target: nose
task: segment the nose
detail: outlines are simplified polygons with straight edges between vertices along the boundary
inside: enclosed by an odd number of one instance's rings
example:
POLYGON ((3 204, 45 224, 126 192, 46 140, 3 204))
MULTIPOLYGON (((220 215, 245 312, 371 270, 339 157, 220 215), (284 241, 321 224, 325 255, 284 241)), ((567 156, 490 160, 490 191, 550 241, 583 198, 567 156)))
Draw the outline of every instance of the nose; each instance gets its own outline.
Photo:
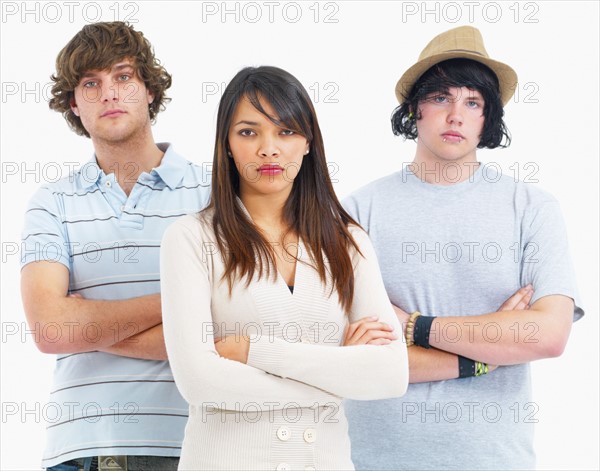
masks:
POLYGON ((277 141, 274 137, 265 135, 261 141, 260 146, 258 152, 261 157, 268 158, 272 158, 279 157, 280 153, 277 141))
POLYGON ((462 125, 463 121, 462 111, 461 104, 461 100, 455 98, 451 104, 448 114, 447 119, 447 123, 457 125, 462 125))
POLYGON ((101 102, 107 102, 111 101, 116 102, 118 101, 118 88, 116 82, 108 81, 103 81, 101 88, 101 102))

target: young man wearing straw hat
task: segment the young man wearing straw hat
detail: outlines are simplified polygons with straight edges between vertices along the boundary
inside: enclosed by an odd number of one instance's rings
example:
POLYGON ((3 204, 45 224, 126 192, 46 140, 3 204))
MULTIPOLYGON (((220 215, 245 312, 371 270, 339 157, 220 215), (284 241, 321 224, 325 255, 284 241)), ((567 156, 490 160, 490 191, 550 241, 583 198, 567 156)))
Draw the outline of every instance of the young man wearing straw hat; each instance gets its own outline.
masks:
POLYGON ((345 201, 346 208, 368 231, 377 252, 388 294, 404 324, 409 356, 411 386, 404 398, 363 403, 348 401, 347 408, 354 461, 357 469, 534 469, 533 428, 539 410, 531 398, 530 361, 560 355, 565 347, 573 320, 581 317, 564 225, 557 201, 539 188, 516 181, 477 161, 477 148, 505 147, 511 142, 503 120, 503 107, 510 99, 518 81, 511 67, 489 58, 479 31, 466 25, 440 34, 427 45, 416 62, 399 80, 395 91, 400 104, 392 116, 393 133, 417 140, 415 159, 407 168, 363 187, 345 201))

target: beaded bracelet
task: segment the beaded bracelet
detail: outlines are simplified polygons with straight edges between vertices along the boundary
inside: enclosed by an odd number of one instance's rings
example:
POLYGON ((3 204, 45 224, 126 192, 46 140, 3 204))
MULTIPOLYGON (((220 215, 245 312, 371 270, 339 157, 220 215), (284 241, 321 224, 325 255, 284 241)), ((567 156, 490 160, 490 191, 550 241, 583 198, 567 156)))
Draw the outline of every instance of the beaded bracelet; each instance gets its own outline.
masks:
POLYGON ((410 316, 406 326, 405 332, 406 346, 408 347, 414 344, 414 328, 416 319, 422 314, 418 311, 414 311, 410 316))

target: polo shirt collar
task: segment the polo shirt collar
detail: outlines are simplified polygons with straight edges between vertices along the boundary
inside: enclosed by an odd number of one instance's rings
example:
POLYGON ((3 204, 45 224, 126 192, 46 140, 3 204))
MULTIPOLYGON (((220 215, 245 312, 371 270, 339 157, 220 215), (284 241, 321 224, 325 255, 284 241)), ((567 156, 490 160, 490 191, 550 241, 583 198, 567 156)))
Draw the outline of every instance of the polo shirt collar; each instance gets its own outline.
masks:
MULTIPOLYGON (((151 176, 161 180, 171 189, 175 189, 182 180, 189 164, 189 162, 173 150, 173 146, 169 143, 157 143, 157 145, 164 153, 163 157, 159 166, 153 169, 150 173, 151 176)), ((82 188, 86 189, 92 187, 98 183, 102 178, 106 176, 101 168, 100 168, 94 155, 91 159, 83 165, 79 171, 78 176, 82 188)))
POLYGON ((164 155, 159 166, 153 169, 151 174, 157 174, 171 190, 175 189, 182 180, 185 174, 189 164, 189 162, 174 151, 173 146, 168 143, 158 143, 157 145, 164 153, 164 155))

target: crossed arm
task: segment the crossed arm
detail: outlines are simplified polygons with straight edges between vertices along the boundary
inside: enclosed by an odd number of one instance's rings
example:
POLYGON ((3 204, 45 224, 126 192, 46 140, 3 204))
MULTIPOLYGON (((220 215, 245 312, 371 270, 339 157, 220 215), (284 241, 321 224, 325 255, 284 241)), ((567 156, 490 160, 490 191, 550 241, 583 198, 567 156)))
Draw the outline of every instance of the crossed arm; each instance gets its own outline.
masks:
POLYGON ((27 264, 21 271, 21 291, 24 309, 29 326, 42 334, 36 339, 38 348, 45 353, 62 354, 101 351, 118 355, 153 360, 167 360, 162 329, 161 300, 159 294, 115 301, 85 299, 79 296, 70 296, 68 292, 69 284, 69 271, 63 264, 46 261, 38 261, 27 264), (52 335, 43 335, 52 329, 52 335))
MULTIPOLYGON (((458 355, 493 365, 491 371, 497 366, 518 364, 540 359, 560 356, 564 350, 571 328, 574 306, 572 298, 560 295, 545 296, 537 300, 533 305, 529 306, 532 292, 528 287, 524 287, 511 296, 496 312, 474 316, 459 316, 436 318, 432 323, 429 341, 432 348, 428 349, 415 345, 408 347, 409 367, 409 379, 410 383, 444 380, 458 378, 458 355)), ((405 326, 409 314, 394 305, 394 307, 401 322, 405 326)))

